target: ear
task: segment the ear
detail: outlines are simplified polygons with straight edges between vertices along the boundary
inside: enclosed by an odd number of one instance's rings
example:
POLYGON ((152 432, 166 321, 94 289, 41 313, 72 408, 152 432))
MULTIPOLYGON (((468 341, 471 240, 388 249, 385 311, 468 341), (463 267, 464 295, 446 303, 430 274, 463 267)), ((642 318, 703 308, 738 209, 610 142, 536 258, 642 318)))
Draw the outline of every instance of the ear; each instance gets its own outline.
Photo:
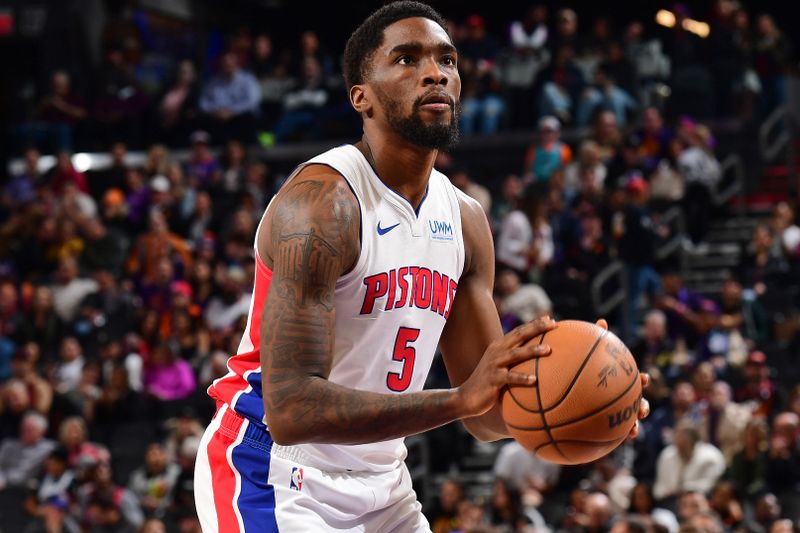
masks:
POLYGON ((352 107, 360 114, 371 118, 373 109, 370 97, 366 86, 362 84, 358 85, 353 85, 349 92, 349 96, 352 107))

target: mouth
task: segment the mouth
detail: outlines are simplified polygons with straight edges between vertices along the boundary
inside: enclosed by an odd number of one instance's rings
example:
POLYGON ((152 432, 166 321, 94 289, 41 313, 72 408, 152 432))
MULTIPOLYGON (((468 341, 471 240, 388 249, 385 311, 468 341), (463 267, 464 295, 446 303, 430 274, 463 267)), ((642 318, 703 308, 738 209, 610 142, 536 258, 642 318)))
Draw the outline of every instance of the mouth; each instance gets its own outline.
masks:
POLYGON ((419 102, 419 107, 430 111, 441 112, 452 110, 454 105, 452 97, 448 94, 444 92, 433 92, 423 97, 419 102))

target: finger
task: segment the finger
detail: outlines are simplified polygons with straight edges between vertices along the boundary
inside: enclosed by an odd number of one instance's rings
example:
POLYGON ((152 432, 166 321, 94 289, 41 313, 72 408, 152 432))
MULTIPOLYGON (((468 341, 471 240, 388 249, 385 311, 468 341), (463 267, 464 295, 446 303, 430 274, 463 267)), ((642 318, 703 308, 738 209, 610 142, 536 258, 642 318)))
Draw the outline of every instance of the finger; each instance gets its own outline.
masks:
POLYGON ((633 427, 630 432, 628 438, 631 440, 636 439, 639 433, 639 422, 640 421, 636 420, 633 427))
POLYGON ((647 417, 650 413, 650 405, 647 399, 642 398, 639 408, 638 418, 643 419, 647 417))
POLYGON ((606 320, 601 318, 602 319, 598 319, 595 324, 601 328, 605 330, 608 330, 608 324, 606 320))
POLYGON ((651 381, 650 374, 645 372, 640 374, 641 381, 642 385, 642 389, 648 387, 651 381))
POLYGON ((526 343, 532 339, 553 329, 556 327, 556 322, 548 316, 545 316, 526 323, 521 325, 516 328, 504 338, 507 345, 516 346, 526 343))
POLYGON ((508 385, 529 386, 534 386, 537 380, 535 375, 508 371, 506 378, 506 382, 508 385))
POLYGON ((518 364, 536 357, 548 356, 552 351, 549 345, 545 344, 529 344, 511 349, 507 353, 504 357, 501 357, 500 362, 503 366, 510 368, 518 364))

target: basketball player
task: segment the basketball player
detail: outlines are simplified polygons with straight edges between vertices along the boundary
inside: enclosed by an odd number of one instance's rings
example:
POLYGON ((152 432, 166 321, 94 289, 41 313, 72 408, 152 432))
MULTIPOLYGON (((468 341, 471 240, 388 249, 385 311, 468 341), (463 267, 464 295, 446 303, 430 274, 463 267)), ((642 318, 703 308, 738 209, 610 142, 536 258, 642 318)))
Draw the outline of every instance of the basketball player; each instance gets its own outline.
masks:
POLYGON ((198 515, 205 532, 320 532, 324 531, 393 532, 431 531, 411 486, 403 438, 460 419, 479 440, 495 440, 508 436, 498 408, 499 391, 508 384, 534 386, 534 376, 509 371, 516 363, 550 353, 547 345, 527 342, 558 326, 549 318, 526 323, 504 337, 492 297, 494 258, 491 234, 481 206, 455 189, 433 166, 437 151, 456 140, 460 86, 456 52, 440 15, 424 4, 397 1, 378 10, 355 31, 345 49, 345 75, 352 107, 362 116, 364 134, 359 144, 337 147, 301 165, 269 204, 256 233, 256 279, 248 324, 237 355, 228 360, 229 373, 208 388, 219 408, 203 438, 197 460, 195 482, 198 515), (446 390, 422 390, 437 344, 441 350, 453 388, 446 390))

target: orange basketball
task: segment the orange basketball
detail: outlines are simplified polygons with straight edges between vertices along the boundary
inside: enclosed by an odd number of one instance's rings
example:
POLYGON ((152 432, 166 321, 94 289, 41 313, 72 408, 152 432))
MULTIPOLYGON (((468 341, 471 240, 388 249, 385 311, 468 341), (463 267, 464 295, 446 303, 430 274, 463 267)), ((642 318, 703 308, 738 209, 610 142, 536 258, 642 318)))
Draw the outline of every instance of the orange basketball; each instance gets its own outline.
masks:
POLYGON ((536 338, 532 342, 548 344, 553 350, 549 356, 532 359, 514 367, 517 371, 537 375, 537 386, 509 386, 502 396, 502 411, 504 420, 512 436, 526 448, 546 460, 565 465, 588 463, 606 455, 624 442, 637 419, 642 390, 639 372, 631 353, 617 336, 589 322, 568 320, 559 322, 557 328, 536 338))

